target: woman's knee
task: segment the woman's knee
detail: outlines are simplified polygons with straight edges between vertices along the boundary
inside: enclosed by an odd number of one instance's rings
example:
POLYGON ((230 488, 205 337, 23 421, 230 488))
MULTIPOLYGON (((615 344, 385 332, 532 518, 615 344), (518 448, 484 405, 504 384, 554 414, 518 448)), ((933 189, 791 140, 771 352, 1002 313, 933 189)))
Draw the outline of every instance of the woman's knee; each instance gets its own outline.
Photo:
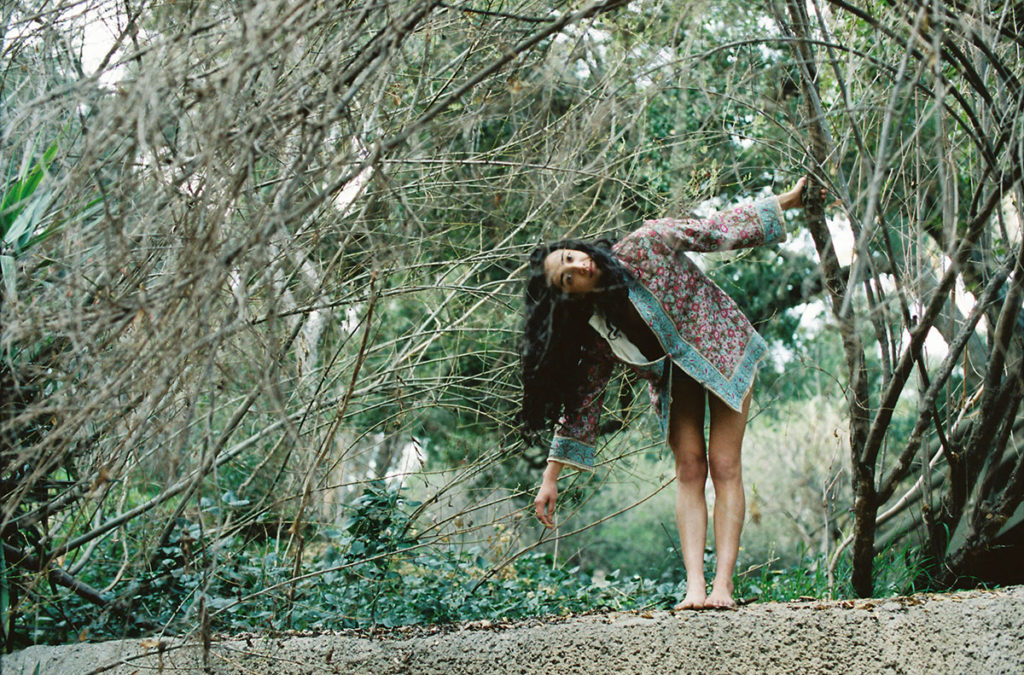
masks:
POLYGON ((730 453, 726 456, 718 455, 712 455, 708 461, 709 472, 712 480, 716 484, 724 482, 734 482, 742 480, 742 471, 741 467, 740 454, 738 453, 730 453))
POLYGON ((704 452, 691 452, 685 453, 675 452, 675 469, 677 481, 685 484, 698 483, 703 486, 706 481, 708 474, 708 463, 704 452))

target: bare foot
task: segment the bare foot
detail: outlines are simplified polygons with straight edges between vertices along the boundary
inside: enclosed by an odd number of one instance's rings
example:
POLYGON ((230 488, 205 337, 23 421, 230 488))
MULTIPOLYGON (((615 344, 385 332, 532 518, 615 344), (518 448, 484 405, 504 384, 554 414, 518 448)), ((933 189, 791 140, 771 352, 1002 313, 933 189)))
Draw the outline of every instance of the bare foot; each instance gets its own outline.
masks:
POLYGON ((699 610, 705 607, 706 593, 702 590, 688 590, 684 600, 674 606, 673 611, 688 610, 699 610))
POLYGON ((703 606, 708 609, 719 609, 732 610, 737 608, 737 604, 732 595, 733 587, 731 583, 728 584, 715 584, 710 595, 706 599, 703 606))

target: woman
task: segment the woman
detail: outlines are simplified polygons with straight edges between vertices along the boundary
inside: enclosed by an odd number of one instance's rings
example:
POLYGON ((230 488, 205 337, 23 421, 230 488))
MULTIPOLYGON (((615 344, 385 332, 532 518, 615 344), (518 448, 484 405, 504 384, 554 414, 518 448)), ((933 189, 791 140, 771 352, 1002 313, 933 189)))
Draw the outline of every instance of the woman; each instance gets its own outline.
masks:
POLYGON ((568 240, 536 249, 531 255, 522 356, 524 393, 522 422, 529 435, 555 424, 555 434, 535 504, 538 519, 553 528, 558 476, 564 465, 593 471, 595 443, 605 387, 615 361, 623 362, 648 381, 651 398, 676 461, 676 517, 687 578, 687 594, 675 609, 735 608, 733 577, 745 509, 740 457, 754 375, 767 346, 732 300, 696 267, 682 251, 718 251, 776 243, 786 239, 781 211, 801 207, 806 177, 787 193, 699 220, 653 219, 618 242, 568 240), (704 486, 709 472, 715 489, 714 522, 718 567, 708 595, 702 570, 707 523, 704 486), (710 414, 710 430, 706 443, 704 433, 705 400, 710 414))

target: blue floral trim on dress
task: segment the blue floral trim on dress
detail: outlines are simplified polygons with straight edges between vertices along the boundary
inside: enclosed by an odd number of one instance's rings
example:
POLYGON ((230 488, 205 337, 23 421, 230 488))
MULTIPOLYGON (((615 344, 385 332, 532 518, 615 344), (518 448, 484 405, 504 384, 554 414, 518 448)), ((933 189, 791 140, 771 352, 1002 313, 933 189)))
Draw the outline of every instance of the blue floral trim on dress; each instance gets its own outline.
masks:
POLYGON ((784 240, 786 236, 785 231, 783 218, 780 206, 776 197, 772 197, 755 203, 761 222, 764 226, 765 232, 765 244, 770 244, 775 242, 784 240))
POLYGON ((660 388, 659 406, 658 415, 662 438, 668 443, 671 396, 671 383, 672 361, 668 359, 664 360, 663 372, 659 382, 660 388))
MULTIPOLYGON (((728 378, 716 368, 694 348, 683 340, 673 323, 652 293, 636 280, 630 280, 629 297, 643 319, 653 330, 672 362, 736 411, 741 411, 744 399, 753 383, 759 361, 765 354, 768 347, 759 334, 753 332, 733 376, 728 378)), ((663 408, 667 407, 663 401, 663 408)))
POLYGON ((548 456, 548 461, 557 461, 585 471, 594 471, 595 455, 594 448, 575 439, 559 436, 554 436, 548 456))

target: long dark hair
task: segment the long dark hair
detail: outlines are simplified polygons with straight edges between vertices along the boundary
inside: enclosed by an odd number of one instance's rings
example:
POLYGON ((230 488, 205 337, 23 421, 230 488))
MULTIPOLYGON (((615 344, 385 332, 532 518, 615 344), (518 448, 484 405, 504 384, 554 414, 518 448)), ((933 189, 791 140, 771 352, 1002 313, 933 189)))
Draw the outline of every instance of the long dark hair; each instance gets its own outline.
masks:
POLYGON ((566 411, 578 406, 582 396, 584 368, 583 355, 586 342, 597 336, 587 322, 595 310, 599 310, 616 330, 626 325, 622 317, 628 302, 629 273, 615 257, 611 249, 613 241, 608 239, 589 241, 567 239, 538 247, 531 252, 525 293, 524 326, 520 349, 523 389, 522 411, 520 417, 523 432, 530 442, 538 442, 537 432, 548 429, 566 411), (549 284, 544 268, 545 257, 557 249, 573 249, 587 253, 601 270, 600 287, 584 295, 573 296, 549 284))

